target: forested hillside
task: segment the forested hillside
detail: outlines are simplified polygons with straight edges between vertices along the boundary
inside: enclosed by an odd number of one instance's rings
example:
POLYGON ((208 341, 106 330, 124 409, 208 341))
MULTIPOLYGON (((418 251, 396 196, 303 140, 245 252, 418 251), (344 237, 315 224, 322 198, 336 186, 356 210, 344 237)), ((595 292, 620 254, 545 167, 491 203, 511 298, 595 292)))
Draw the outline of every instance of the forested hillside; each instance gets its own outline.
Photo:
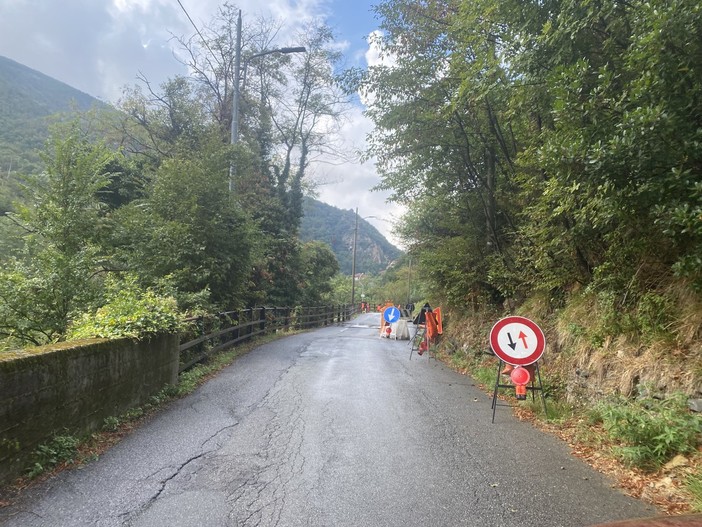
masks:
POLYGON ((29 173, 39 170, 41 165, 39 153, 48 137, 49 124, 60 114, 66 114, 75 111, 85 111, 92 108, 104 108, 108 107, 96 99, 65 84, 7 58, 0 56, 0 213, 10 210, 13 202, 19 197, 18 183, 15 176, 18 172, 29 173))
POLYGON ((85 111, 91 108, 105 106, 100 101, 65 84, 7 58, 0 56, 0 169, 5 175, 19 169, 26 171, 36 168, 38 160, 37 151, 42 148, 47 137, 48 123, 47 118, 55 114, 75 110, 85 111))
MULTIPOLYGON (((377 158, 383 185, 410 210, 403 233, 411 254, 420 260, 437 298, 462 313, 473 312, 472 329, 509 311, 530 315, 548 328, 550 360, 559 361, 572 396, 611 393, 635 394, 645 386, 694 394, 701 390, 702 282, 702 10, 697 0, 562 2, 435 0, 419 3, 402 0, 383 0, 376 9, 385 35, 375 40, 387 62, 347 74, 348 90, 364 92, 370 105, 367 114, 375 124, 368 155, 377 158)), ((489 326, 480 328, 468 345, 482 348, 489 326)))
MULTIPOLYGON (((328 244, 336 256, 342 273, 350 275, 352 271, 352 261, 356 213, 352 210, 342 210, 307 197, 304 201, 304 214, 301 225, 300 236, 303 241, 318 240, 328 244)), ((401 255, 401 251, 388 242, 381 233, 365 220, 359 217, 356 244, 356 273, 376 274, 386 269, 388 265, 401 255)))

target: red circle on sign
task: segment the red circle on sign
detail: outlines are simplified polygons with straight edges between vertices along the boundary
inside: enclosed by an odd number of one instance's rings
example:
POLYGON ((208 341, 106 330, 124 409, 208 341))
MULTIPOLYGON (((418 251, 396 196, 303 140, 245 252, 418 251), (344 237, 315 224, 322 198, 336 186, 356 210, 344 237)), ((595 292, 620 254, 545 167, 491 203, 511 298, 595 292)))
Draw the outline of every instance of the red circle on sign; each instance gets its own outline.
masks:
MULTIPOLYGON (((500 359, 506 363, 518 366, 525 366, 533 363, 539 360, 543 354, 545 347, 545 338, 543 333, 539 326, 532 321, 524 317, 516 316, 511 316, 499 320, 493 327, 490 333, 490 344, 493 351, 500 359), (515 355, 514 350, 522 337, 521 334, 512 335, 508 333, 509 344, 505 345, 503 331, 508 325, 512 325, 525 328, 535 339, 533 348, 528 350, 528 353, 524 355, 515 355)), ((526 339, 521 342, 526 344, 526 339)))

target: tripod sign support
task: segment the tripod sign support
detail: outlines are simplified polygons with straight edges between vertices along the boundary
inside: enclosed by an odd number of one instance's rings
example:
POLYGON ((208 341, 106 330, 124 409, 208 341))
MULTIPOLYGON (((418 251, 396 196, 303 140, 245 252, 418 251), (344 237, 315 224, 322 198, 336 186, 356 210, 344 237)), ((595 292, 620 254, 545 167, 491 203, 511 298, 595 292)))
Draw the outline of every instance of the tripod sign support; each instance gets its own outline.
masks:
POLYGON ((539 390, 546 413, 546 407, 538 361, 543 354, 545 347, 545 338, 542 330, 532 321, 524 317, 516 316, 511 316, 499 320, 493 327, 490 333, 490 344, 493 351, 500 360, 493 394, 492 409, 492 422, 494 423, 495 411, 498 404, 497 394, 499 388, 515 388, 517 399, 521 400, 526 399, 526 391, 531 391, 533 401, 535 397, 534 392, 539 390), (499 382, 502 374, 509 374, 512 384, 506 384, 499 382))

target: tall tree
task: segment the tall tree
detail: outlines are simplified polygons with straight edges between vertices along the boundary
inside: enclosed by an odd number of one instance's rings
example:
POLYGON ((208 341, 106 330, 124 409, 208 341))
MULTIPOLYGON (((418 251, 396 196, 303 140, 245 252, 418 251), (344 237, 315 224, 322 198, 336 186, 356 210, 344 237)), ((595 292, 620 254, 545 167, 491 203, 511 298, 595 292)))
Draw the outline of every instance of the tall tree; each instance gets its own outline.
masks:
MULTIPOLYGON (((533 39, 538 45, 535 52, 524 52, 523 63, 538 61, 544 65, 527 80, 543 85, 552 98, 546 109, 553 121, 538 132, 523 160, 538 169, 525 178, 525 188, 531 191, 524 230, 538 245, 550 248, 560 268, 570 262, 585 270, 584 283, 592 276, 596 287, 622 292, 621 297, 635 302, 639 294, 657 286, 672 268, 697 280, 700 274, 685 263, 699 259, 699 231, 688 212, 699 208, 699 196, 694 187, 699 178, 699 151, 693 145, 698 140, 701 111, 700 100, 699 37, 702 26, 698 7, 692 1, 628 3, 611 0, 589 4, 562 2, 533 39)), ((548 274, 554 266, 542 257, 537 267, 548 274)), ((537 262, 540 253, 532 251, 528 258, 537 262)))
POLYGON ((608 290, 631 302, 673 271, 699 281, 700 233, 699 149, 700 95, 700 14, 692 0, 642 2, 553 0, 544 2, 435 0, 420 3, 388 0, 377 6, 384 32, 378 43, 384 63, 349 75, 349 88, 366 94, 376 131, 371 137, 367 156, 377 158, 383 187, 393 191, 393 198, 409 205, 410 216, 403 231, 415 254, 435 261, 431 268, 440 289, 458 303, 478 292, 497 302, 506 296, 525 296, 536 290, 561 293, 577 283, 608 290), (460 262, 451 261, 451 253, 463 255, 460 262))
POLYGON ((304 54, 296 57, 272 59, 273 64, 278 60, 291 64, 288 70, 281 68, 281 62, 272 68, 270 62, 261 60, 252 63, 245 98, 259 103, 246 106, 251 109, 244 130, 257 131, 249 135, 251 148, 260 153, 261 174, 258 191, 273 200, 272 206, 261 214, 270 228, 271 237, 266 259, 268 273, 272 275, 272 283, 285 285, 283 289, 274 286, 270 294, 286 303, 294 303, 299 290, 289 278, 295 275, 301 277, 306 271, 300 268, 305 259, 300 259, 298 237, 302 213, 302 202, 310 164, 315 156, 336 154, 335 144, 347 98, 336 84, 333 67, 341 55, 332 49, 333 34, 325 26, 314 26, 299 34, 296 43, 304 44, 307 50, 304 54))
POLYGON ((293 60, 291 75, 286 78, 278 78, 274 85, 271 73, 259 68, 259 77, 262 100, 270 110, 270 122, 272 126, 272 168, 279 194, 288 211, 287 221, 296 233, 302 216, 302 200, 310 163, 316 157, 323 155, 331 157, 341 155, 337 142, 345 108, 349 101, 336 81, 334 69, 341 59, 341 53, 333 49, 333 34, 327 26, 311 26, 298 34, 297 42, 303 44, 307 50, 300 60, 293 60))
POLYGON ((253 279, 258 289, 250 300, 265 298, 276 303, 291 304, 297 301, 300 291, 301 263, 298 233, 302 211, 302 198, 307 185, 308 166, 315 156, 330 151, 339 128, 345 96, 335 83, 334 68, 341 56, 332 46, 333 34, 324 26, 310 26, 295 37, 295 46, 306 46, 307 52, 292 54, 268 53, 281 47, 274 41, 279 27, 270 21, 258 19, 253 25, 244 24, 242 34, 237 31, 238 9, 226 2, 212 21, 191 38, 179 38, 187 57, 186 63, 194 73, 195 88, 213 121, 219 124, 223 140, 228 142, 237 53, 241 58, 238 136, 238 146, 233 153, 234 197, 259 226, 257 257, 253 279), (237 49, 237 38, 241 36, 241 48, 237 49))
POLYGON ((229 198, 227 187, 227 156, 214 147, 213 151, 200 151, 164 161, 154 175, 146 200, 140 200, 120 210, 118 216, 123 227, 116 240, 121 248, 120 254, 128 269, 139 273, 147 285, 157 284, 164 279, 180 292, 179 299, 188 307, 187 295, 206 294, 205 300, 221 308, 241 307, 248 286, 253 238, 250 222, 229 198))
POLYGON ((303 244, 301 254, 303 274, 302 295, 300 301, 301 305, 308 306, 315 306, 331 300, 332 287, 331 280, 339 272, 339 265, 333 252, 327 244, 321 242, 314 241, 303 244))
POLYGON ((110 177, 107 168, 116 156, 103 145, 91 142, 77 120, 54 130, 43 157, 46 169, 40 174, 26 178, 27 200, 17 207, 18 212, 12 216, 21 229, 22 249, 5 264, 0 274, 0 334, 25 343, 41 344, 62 338, 71 318, 98 300, 100 289, 97 276, 103 268, 106 255, 98 241, 100 227, 105 221, 105 207, 98 195, 109 185, 110 177))
MULTIPOLYGON (((115 233, 114 244, 120 249, 117 253, 126 269, 139 273, 146 285, 153 285, 164 279, 180 293, 180 299, 186 306, 193 301, 211 303, 221 308, 233 308, 243 305, 249 286, 248 282, 254 241, 250 221, 228 188, 229 171, 233 159, 229 145, 223 143, 220 125, 213 120, 200 102, 200 91, 188 79, 176 78, 164 83, 161 92, 151 92, 150 98, 135 90, 123 102, 131 120, 125 128, 133 131, 130 140, 136 154, 148 160, 143 166, 148 182, 144 197, 119 210, 117 216, 126 227, 115 233)), ((246 158, 237 156, 242 165, 246 158)))
MULTIPOLYGON (((499 209, 498 193, 511 172, 515 150, 514 142, 505 138, 499 102, 504 95, 491 87, 500 84, 504 75, 496 61, 484 55, 493 47, 475 39, 471 42, 451 25, 459 16, 459 2, 448 0, 434 0, 420 4, 399 0, 380 3, 377 10, 382 19, 383 36, 377 38, 376 43, 386 60, 364 72, 351 72, 348 77, 350 90, 361 91, 369 102, 368 115, 375 122, 376 130, 371 136, 368 156, 377 159, 382 181, 379 188, 393 190, 392 198, 409 206, 412 219, 405 224, 404 233, 417 255, 424 253, 429 258, 444 254, 449 261, 459 240, 465 240, 459 253, 472 256, 458 265, 460 269, 474 269, 479 274, 487 274, 488 259, 492 253, 504 254, 508 248, 502 242, 501 226, 510 221, 508 208, 499 209), (475 75, 471 84, 466 83, 468 69, 475 75)), ((453 293, 463 297, 482 287, 490 288, 489 282, 482 280, 453 293)), ((442 287, 452 281, 448 273, 441 280, 442 287)))

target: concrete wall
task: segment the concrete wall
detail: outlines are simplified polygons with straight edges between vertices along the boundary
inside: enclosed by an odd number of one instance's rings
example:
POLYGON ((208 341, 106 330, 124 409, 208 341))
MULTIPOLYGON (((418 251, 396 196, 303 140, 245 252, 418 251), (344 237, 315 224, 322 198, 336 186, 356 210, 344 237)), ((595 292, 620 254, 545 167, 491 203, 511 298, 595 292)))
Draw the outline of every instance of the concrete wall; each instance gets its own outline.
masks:
POLYGON ((99 428, 106 417, 120 415, 129 409, 140 405, 166 385, 176 383, 178 370, 178 335, 164 335, 143 341, 121 340, 96 340, 66 343, 0 356, 0 481, 6 482, 21 474, 26 469, 30 455, 39 444, 45 443, 53 436, 59 434, 81 435, 99 428))

